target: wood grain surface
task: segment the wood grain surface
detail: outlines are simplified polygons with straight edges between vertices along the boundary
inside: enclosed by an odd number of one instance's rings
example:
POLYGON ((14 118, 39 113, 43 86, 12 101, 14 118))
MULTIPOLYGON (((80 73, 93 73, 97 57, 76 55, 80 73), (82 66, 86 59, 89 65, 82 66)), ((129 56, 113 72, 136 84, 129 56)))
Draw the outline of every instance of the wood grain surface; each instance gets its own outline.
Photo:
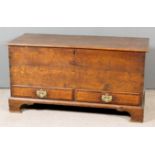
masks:
POLYGON ((111 102, 107 103, 108 104, 125 105, 137 106, 142 104, 141 103, 142 95, 137 93, 138 94, 122 93, 116 93, 106 92, 92 91, 80 90, 76 90, 75 93, 75 100, 85 102, 89 102, 102 103, 100 104, 104 103, 101 98, 102 96, 103 95, 107 93, 111 95, 113 96, 111 97, 113 97, 111 102))
POLYGON ((149 49, 149 39, 147 38, 143 38, 125 37, 121 37, 101 36, 85 36, 65 35, 60 35, 50 34, 52 35, 46 34, 25 34, 12 41, 8 43, 8 45, 29 46, 36 46, 47 47, 74 48, 96 49, 112 50, 121 51, 132 51, 147 52, 149 49))
MULTIPOLYGON (((66 100, 73 100, 73 90, 68 88, 68 89, 52 88, 46 88, 40 87, 47 91, 47 97, 43 98, 46 99, 51 99, 66 100)), ((36 94, 36 91, 40 89, 38 86, 38 88, 36 87, 12 87, 12 91, 11 92, 12 96, 18 97, 33 98, 38 98, 36 94)))
POLYGON ((11 90, 11 96, 9 103, 10 111, 19 111, 23 104, 32 104, 36 103, 51 104, 66 105, 97 108, 111 108, 116 110, 130 112, 132 120, 139 121, 143 120, 144 85, 145 54, 148 50, 148 39, 144 38, 113 37, 91 36, 77 36, 55 35, 25 34, 9 43, 10 80, 11 90), (47 96, 43 99, 40 100, 36 94, 37 89, 43 89, 47 92, 47 96), (112 96, 112 101, 106 104, 101 98, 106 92, 112 96))

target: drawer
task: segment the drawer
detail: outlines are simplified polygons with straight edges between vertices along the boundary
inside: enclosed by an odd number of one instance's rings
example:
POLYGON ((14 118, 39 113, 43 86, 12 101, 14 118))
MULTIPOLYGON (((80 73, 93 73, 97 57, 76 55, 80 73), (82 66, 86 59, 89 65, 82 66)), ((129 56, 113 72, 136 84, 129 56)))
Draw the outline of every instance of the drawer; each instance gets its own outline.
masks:
POLYGON ((141 94, 139 93, 114 93, 104 92, 94 91, 80 90, 76 90, 76 92, 75 97, 76 101, 86 102, 103 103, 111 104, 122 105, 130 105, 137 106, 141 104, 141 94))
POLYGON ((64 89, 58 88, 42 88, 44 89, 38 88, 22 87, 17 87, 13 86, 11 89, 11 94, 13 97, 17 97, 34 98, 49 99, 66 100, 72 100, 73 98, 73 93, 72 89, 68 88, 64 89))

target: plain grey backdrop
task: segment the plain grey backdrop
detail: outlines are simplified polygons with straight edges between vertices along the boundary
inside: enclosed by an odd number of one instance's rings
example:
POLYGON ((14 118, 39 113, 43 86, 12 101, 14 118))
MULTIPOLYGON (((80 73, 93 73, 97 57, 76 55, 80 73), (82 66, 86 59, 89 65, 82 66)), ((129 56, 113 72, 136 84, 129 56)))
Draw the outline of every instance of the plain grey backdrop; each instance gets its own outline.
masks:
POLYGON ((41 27, 43 28, 36 27, 38 28, 32 27, 19 27, 13 28, 7 27, 9 28, 2 28, 1 26, 0 31, 0 87, 3 88, 8 88, 9 86, 9 68, 8 57, 7 42, 23 34, 24 33, 38 33, 59 34, 65 34, 86 35, 96 35, 117 36, 138 37, 145 37, 150 38, 150 51, 147 55, 146 58, 145 79, 145 87, 150 89, 154 89, 155 87, 155 68, 154 70, 155 64, 155 29, 154 27, 150 28, 143 28, 135 27, 121 28, 113 27, 109 28, 101 27, 64 27, 66 28, 58 27, 41 27))

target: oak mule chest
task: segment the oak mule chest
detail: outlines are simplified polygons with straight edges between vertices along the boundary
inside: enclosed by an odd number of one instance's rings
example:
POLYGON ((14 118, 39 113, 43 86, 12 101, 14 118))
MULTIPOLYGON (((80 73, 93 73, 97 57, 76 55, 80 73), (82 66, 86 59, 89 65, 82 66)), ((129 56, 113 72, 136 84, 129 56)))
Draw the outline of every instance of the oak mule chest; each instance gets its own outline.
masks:
POLYGON ((124 112, 128 112, 131 116, 131 120, 142 122, 143 120, 144 104, 144 74, 145 54, 148 50, 148 38, 109 37, 97 36, 77 36, 33 34, 25 34, 9 43, 10 78, 11 80, 11 96, 9 99, 9 107, 11 112, 17 112, 21 110, 24 105, 41 104, 64 105, 69 106, 99 108, 113 109, 124 112))

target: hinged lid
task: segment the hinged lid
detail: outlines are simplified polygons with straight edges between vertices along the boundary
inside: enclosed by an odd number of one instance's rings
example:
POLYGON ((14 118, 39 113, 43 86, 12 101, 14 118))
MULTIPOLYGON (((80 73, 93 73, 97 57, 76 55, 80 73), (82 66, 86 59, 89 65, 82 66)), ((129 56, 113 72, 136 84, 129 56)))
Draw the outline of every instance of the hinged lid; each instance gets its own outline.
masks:
POLYGON ((38 34, 25 34, 17 38, 9 43, 10 46, 30 46, 49 47, 54 47, 73 48, 100 49, 106 50, 123 51, 128 51, 143 52, 147 52, 149 49, 149 39, 147 38, 139 38, 127 37, 123 37, 97 36, 82 36, 64 35, 60 35, 38 34))

